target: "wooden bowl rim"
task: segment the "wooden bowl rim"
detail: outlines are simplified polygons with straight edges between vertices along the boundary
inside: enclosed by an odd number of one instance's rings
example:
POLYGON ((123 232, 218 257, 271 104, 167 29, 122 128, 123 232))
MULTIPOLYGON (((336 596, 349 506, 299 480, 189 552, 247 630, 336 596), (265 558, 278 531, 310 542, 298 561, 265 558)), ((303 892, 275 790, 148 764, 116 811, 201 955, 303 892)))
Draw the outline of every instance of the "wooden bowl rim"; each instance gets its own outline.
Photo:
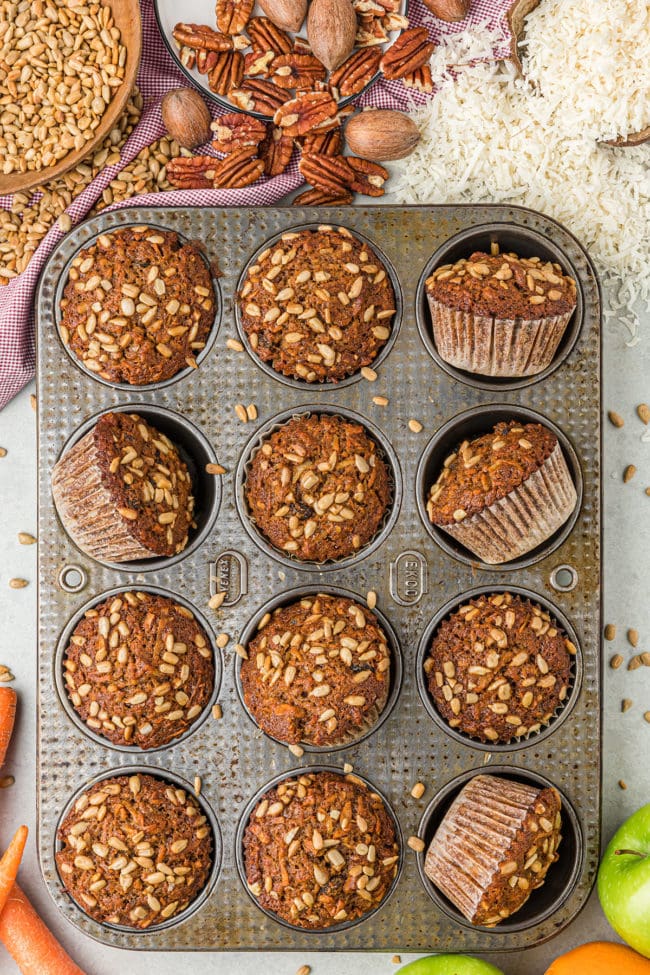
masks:
MULTIPOLYGON (((122 113, 132 92, 140 63, 142 47, 142 27, 139 0, 122 0, 130 9, 128 16, 132 19, 131 30, 128 41, 124 41, 124 30, 121 39, 127 49, 126 69, 123 81, 110 103, 95 132, 93 138, 79 150, 71 151, 55 165, 37 171, 0 175, 0 195, 8 195, 44 184, 70 170, 93 153, 97 146, 113 128, 116 121, 122 113)), ((115 0, 106 0, 114 10, 115 0)))

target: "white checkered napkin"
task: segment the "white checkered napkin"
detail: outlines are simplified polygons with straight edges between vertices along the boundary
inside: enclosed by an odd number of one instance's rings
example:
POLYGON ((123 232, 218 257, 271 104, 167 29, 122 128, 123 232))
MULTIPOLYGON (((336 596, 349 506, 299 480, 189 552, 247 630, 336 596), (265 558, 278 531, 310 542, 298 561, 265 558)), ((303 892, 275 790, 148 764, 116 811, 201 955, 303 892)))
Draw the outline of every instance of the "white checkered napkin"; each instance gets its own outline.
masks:
MULTIPOLYGON (((176 67, 159 33, 153 10, 153 0, 141 0, 143 23, 143 54, 137 82, 146 105, 140 121, 122 151, 120 164, 106 168, 66 209, 74 225, 83 219, 112 179, 146 146, 164 134, 159 107, 160 98, 168 89, 188 84, 185 77, 176 67)), ((34 376, 33 298, 38 277, 50 253, 63 235, 56 222, 36 251, 27 269, 6 286, 0 287, 0 409, 34 376)), ((302 183, 295 157, 286 172, 278 177, 263 180, 250 187, 234 190, 192 190, 142 195, 115 206, 226 206, 273 205, 302 183)), ((401 82, 380 80, 359 102, 360 106, 403 109, 431 97, 405 88, 401 82)), ((501 27, 507 37, 504 18, 512 0, 472 0, 469 24, 487 23, 492 28, 501 27)), ((432 17, 420 0, 409 0, 409 18, 412 26, 426 25, 433 40, 438 40, 467 26, 467 21, 462 24, 447 24, 432 17)), ((495 58, 507 57, 509 47, 505 43, 494 51, 495 58)), ((11 209, 11 196, 0 197, 0 207, 11 209)), ((211 105, 212 114, 216 117, 226 111, 211 105)))

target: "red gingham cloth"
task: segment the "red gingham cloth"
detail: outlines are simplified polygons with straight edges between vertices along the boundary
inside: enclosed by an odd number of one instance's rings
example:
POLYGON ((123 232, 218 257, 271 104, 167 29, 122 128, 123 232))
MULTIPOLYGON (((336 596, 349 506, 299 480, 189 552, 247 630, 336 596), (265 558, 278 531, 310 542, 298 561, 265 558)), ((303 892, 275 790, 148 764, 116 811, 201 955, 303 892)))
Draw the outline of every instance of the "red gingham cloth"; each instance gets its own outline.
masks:
MULTIPOLYGON (((155 17, 153 0, 141 0, 143 27, 143 54, 137 82, 144 99, 144 109, 139 123, 122 149, 120 163, 104 169, 69 206, 67 211, 74 225, 83 219, 111 181, 141 150, 164 134, 159 105, 162 95, 169 89, 187 85, 187 80, 171 58, 160 35, 155 17)), ((33 297, 38 277, 54 247, 63 235, 56 222, 39 246, 26 270, 6 286, 0 286, 0 410, 35 374, 33 297)), ((224 206, 273 205, 302 183, 295 156, 285 174, 240 190, 190 190, 141 195, 115 206, 224 206)), ((426 24, 433 41, 464 29, 469 25, 484 24, 501 30, 505 38, 509 37, 505 16, 512 0, 472 0, 470 17, 461 24, 448 24, 434 19, 419 0, 411 0, 408 13, 411 27, 426 24)), ((381 79, 358 101, 361 106, 405 109, 427 97, 404 87, 401 82, 387 82, 381 79)), ((496 60, 509 55, 508 42, 493 52, 496 60)), ((11 196, 0 196, 0 207, 10 209, 11 196)), ((212 103, 211 110, 214 117, 225 112, 212 103)))

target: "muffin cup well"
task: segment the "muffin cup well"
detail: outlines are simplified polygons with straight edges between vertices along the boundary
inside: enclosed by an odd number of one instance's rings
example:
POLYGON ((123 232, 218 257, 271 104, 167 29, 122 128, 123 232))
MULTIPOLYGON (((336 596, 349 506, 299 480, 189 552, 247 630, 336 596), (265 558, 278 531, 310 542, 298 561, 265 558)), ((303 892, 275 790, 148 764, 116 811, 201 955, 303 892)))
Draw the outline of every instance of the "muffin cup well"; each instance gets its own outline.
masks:
POLYGON ((579 460, 569 440, 557 426, 538 413, 518 405, 495 404, 472 408, 452 418, 432 437, 421 456, 416 475, 416 499, 421 518, 429 534, 448 554, 468 564, 501 570, 517 569, 532 565, 554 551, 569 535, 578 516, 582 500, 582 477, 579 460), (432 524, 426 508, 430 488, 443 467, 444 460, 464 439, 471 439, 492 430, 496 423, 513 419, 525 423, 540 423, 556 435, 558 444, 546 462, 519 486, 494 504, 461 522, 443 526, 432 524))
POLYGON ((399 463, 394 449, 388 440, 374 424, 354 411, 333 405, 306 404, 277 414, 260 427, 242 450, 235 477, 237 509, 244 528, 258 547, 273 559, 291 568, 317 572, 348 567, 364 559, 377 549, 387 537, 396 522, 400 509, 402 494, 402 484, 399 463), (366 545, 350 555, 340 559, 318 562, 296 559, 274 547, 258 529, 250 513, 245 495, 246 476, 254 453, 270 435, 292 419, 305 418, 314 414, 325 414, 338 417, 362 426, 367 434, 375 441, 388 467, 392 490, 391 501, 382 523, 375 535, 366 545))
MULTIPOLYGON (((389 621, 378 608, 374 608, 371 612, 375 615, 388 640, 391 657, 390 677, 387 700, 383 708, 374 717, 368 713, 363 727, 356 734, 337 744, 320 746, 304 742, 300 743, 304 751, 316 754, 339 751, 360 744, 376 732, 390 716, 397 702, 402 685, 403 667, 401 648, 395 632, 389 621)), ((365 599, 360 594, 337 586, 302 586, 275 596, 256 611, 247 624, 238 641, 245 647, 256 634, 260 622, 266 614, 304 598, 320 594, 351 599, 363 605, 365 599)), ((235 684, 242 708, 255 726, 259 727, 254 716, 248 708, 245 701, 241 678, 241 658, 235 655, 235 684)), ((267 737, 284 747, 288 747, 287 743, 264 733, 267 737)))
POLYGON ((453 779, 436 794, 423 813, 417 833, 426 843, 425 850, 417 854, 417 864, 422 884, 435 906, 457 925, 490 935, 507 934, 529 930, 550 917, 571 895, 582 871, 585 855, 583 834, 574 808, 562 791, 547 779, 529 770, 512 766, 491 766, 487 769, 474 769, 453 779), (465 784, 478 774, 492 774, 541 789, 551 787, 560 793, 562 805, 562 839, 559 849, 559 860, 550 867, 543 885, 532 892, 530 898, 515 914, 492 927, 471 924, 461 913, 436 887, 424 872, 426 853, 436 831, 447 812, 465 784))
POLYGON ((476 587, 449 601, 434 615, 419 641, 416 658, 416 675, 419 693, 426 711, 439 728, 456 741, 474 749, 488 753, 509 753, 538 743, 554 733, 569 716, 578 700, 582 683, 583 663, 581 646, 575 631, 564 614, 552 603, 533 591, 517 586, 496 585, 476 587), (557 708, 550 722, 537 732, 516 738, 507 743, 485 742, 449 725, 439 712, 430 693, 424 667, 432 641, 440 624, 466 602, 478 596, 508 592, 538 604, 553 617, 576 648, 577 654, 571 658, 571 675, 566 699, 557 708))
MULTIPOLYGON (((268 239, 255 252, 247 262, 238 280, 235 291, 235 298, 233 302, 236 326, 240 340, 256 366, 271 378, 287 386, 302 390, 331 391, 344 388, 360 381, 362 377, 360 369, 337 382, 327 381, 310 382, 285 375, 274 369, 271 364, 262 360, 252 348, 247 334, 243 328, 240 303, 236 296, 240 293, 250 267, 255 264, 260 254, 280 241, 285 233, 298 233, 304 231, 318 231, 323 223, 303 223, 286 229, 268 239)), ((395 299, 395 314, 391 322, 391 332, 385 343, 369 366, 376 370, 387 359, 398 337, 403 315, 403 301, 401 285, 395 269, 378 244, 355 229, 349 231, 354 238, 371 248, 381 262, 391 282, 395 299)))
POLYGON ((212 628, 202 613, 186 598, 170 591, 156 586, 138 584, 134 586, 113 588, 95 596, 78 609, 63 630, 59 639, 54 659, 54 680, 62 707, 73 724, 87 737, 97 744, 105 748, 135 756, 146 756, 174 747, 194 735, 204 723, 210 714, 212 708, 218 697, 222 680, 222 656, 216 645, 212 628), (149 593, 167 598, 190 610, 208 638, 213 653, 214 681, 211 694, 202 711, 186 731, 166 744, 149 749, 143 749, 137 746, 115 744, 86 725, 77 712, 71 701, 66 689, 63 671, 63 661, 72 633, 87 611, 108 599, 116 597, 124 592, 134 590, 149 593))
POLYGON ((213 845, 211 870, 207 882, 203 889, 184 911, 158 924, 143 928, 100 922, 90 917, 82 906, 64 889, 70 903, 101 930, 117 932, 137 932, 138 936, 146 938, 149 934, 166 930, 187 920, 201 909, 215 888, 221 869, 223 852, 221 833, 217 817, 212 807, 202 794, 196 796, 193 786, 189 781, 173 772, 153 766, 138 764, 134 765, 117 766, 98 774, 78 788, 64 806, 59 817, 54 835, 54 859, 61 848, 58 835, 61 825, 81 795, 91 787, 107 779, 138 774, 148 775, 182 789, 194 798, 206 817, 212 832, 213 845))
POLYGON ((197 549, 208 535, 216 519, 221 501, 221 480, 205 472, 206 463, 217 463, 216 454, 204 434, 184 416, 163 408, 143 403, 133 403, 104 410, 86 420, 68 440, 59 454, 57 464, 75 449, 74 468, 69 472, 63 464, 57 485, 53 492, 58 515, 68 535, 80 550, 105 566, 129 572, 153 571, 176 564, 197 549), (135 413, 166 435, 176 447, 190 474, 195 502, 194 518, 197 528, 191 530, 186 548, 181 552, 169 557, 153 555, 126 532, 122 519, 115 516, 115 507, 101 484, 96 470, 92 470, 90 482, 86 481, 81 489, 76 481, 76 474, 83 474, 85 465, 92 460, 92 432, 99 418, 106 412, 135 413), (127 561, 115 561, 125 551, 132 557, 127 561), (89 505, 89 489, 94 492, 94 504, 89 505))
POLYGON ((369 780, 355 771, 352 776, 380 798, 392 822, 396 841, 399 847, 399 857, 396 873, 391 885, 382 901, 375 907, 361 917, 354 920, 341 922, 322 929, 311 929, 293 925, 261 905, 257 900, 248 887, 243 846, 244 834, 254 808, 267 792, 285 780, 312 773, 327 772, 347 776, 342 769, 331 765, 313 764, 283 772, 275 776, 258 789, 245 806, 240 816, 236 832, 235 847, 236 864, 241 882, 246 893, 256 907, 269 918, 285 928, 303 934, 316 936, 345 931, 363 923, 383 909, 394 892, 398 884, 404 863, 404 843, 399 821, 392 806, 383 793, 369 780))
MULTIPOLYGON (((163 389, 195 374, 196 369, 188 365, 169 378, 158 382, 139 384, 121 383, 107 380, 87 368, 85 362, 77 356, 63 340, 60 329, 62 322, 60 303, 69 278, 69 273, 72 263, 81 251, 93 245, 100 236, 107 236, 134 227, 144 226, 140 220, 119 225, 109 230, 98 230, 83 241, 69 258, 59 278, 53 302, 55 321, 58 337, 64 350, 74 365, 83 373, 95 382, 114 389, 131 393, 137 393, 163 389)), ((214 295, 215 310, 213 322, 204 347, 195 357, 198 368, 208 356, 216 339, 222 319, 223 303, 219 280, 216 276, 208 258, 201 247, 200 254, 210 274, 214 295)), ((147 222, 146 226, 155 231, 174 232, 183 244, 193 244, 198 247, 200 242, 186 237, 174 228, 167 227, 147 222)))
POLYGON ((437 364, 452 377, 477 388, 490 389, 516 389, 531 385, 547 377, 567 359, 579 338, 584 318, 584 304, 579 275, 568 255, 554 242, 543 234, 528 227, 506 223, 493 223, 469 228, 453 236, 434 252, 421 275, 416 294, 416 315, 419 332, 427 350, 437 364), (533 320, 495 319, 491 316, 476 316, 449 308, 430 298, 426 289, 426 281, 437 267, 468 257, 477 250, 489 253, 492 243, 498 243, 501 252, 513 252, 523 258, 538 256, 543 260, 557 263, 577 282, 576 307, 572 313, 533 320))

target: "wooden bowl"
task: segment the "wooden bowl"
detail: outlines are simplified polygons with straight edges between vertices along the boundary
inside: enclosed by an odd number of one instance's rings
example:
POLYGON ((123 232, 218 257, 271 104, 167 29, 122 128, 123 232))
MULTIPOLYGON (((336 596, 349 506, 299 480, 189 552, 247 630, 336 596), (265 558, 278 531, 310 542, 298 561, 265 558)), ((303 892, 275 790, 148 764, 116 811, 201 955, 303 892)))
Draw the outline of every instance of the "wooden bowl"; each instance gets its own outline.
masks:
POLYGON ((112 11, 115 24, 120 31, 122 44, 126 47, 127 54, 124 77, 94 133, 93 137, 79 150, 73 150, 54 165, 39 170, 22 173, 0 174, 0 195, 13 193, 35 187, 63 174, 91 155, 111 130, 124 109, 134 86, 140 59, 142 38, 139 0, 106 0, 112 11))

